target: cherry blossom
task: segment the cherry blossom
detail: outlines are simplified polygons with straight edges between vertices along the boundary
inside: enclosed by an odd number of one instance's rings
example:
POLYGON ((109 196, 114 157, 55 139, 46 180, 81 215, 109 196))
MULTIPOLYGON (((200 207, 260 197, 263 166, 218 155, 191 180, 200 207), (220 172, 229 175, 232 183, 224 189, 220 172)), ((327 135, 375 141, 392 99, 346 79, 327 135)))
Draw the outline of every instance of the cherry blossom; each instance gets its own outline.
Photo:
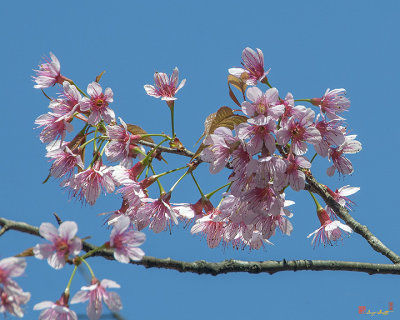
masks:
POLYGON ((138 147, 135 143, 141 139, 141 136, 137 135, 132 135, 128 130, 127 125, 120 117, 119 119, 122 126, 116 125, 110 125, 106 126, 107 135, 110 141, 105 148, 105 153, 107 158, 110 162, 119 161, 122 166, 128 167, 132 167, 132 158, 136 157, 136 154, 131 154, 132 147, 138 147))
POLYGON ((257 117, 261 115, 265 116, 269 116, 275 120, 276 120, 283 114, 285 110, 285 106, 279 101, 279 94, 277 88, 269 88, 264 94, 260 89, 256 87, 252 87, 247 90, 246 94, 248 99, 253 102, 251 103, 248 101, 243 101, 241 105, 243 113, 244 113, 250 117, 257 117))
POLYGON ((346 90, 342 88, 343 89, 337 89, 331 90, 328 88, 322 98, 314 98, 310 100, 313 105, 320 106, 322 112, 326 114, 329 119, 338 119, 345 120, 336 114, 346 111, 350 106, 350 101, 344 95, 346 94, 346 90))
POLYGON ((155 72, 154 77, 155 86, 151 85, 145 85, 144 88, 147 94, 156 98, 161 98, 161 100, 172 101, 177 99, 175 96, 178 91, 185 85, 187 79, 183 79, 178 86, 179 75, 179 71, 176 66, 170 78, 166 73, 155 72))
POLYGON ((21 276, 24 272, 26 268, 26 260, 23 258, 10 257, 0 260, 0 284, 2 284, 5 291, 13 293, 19 293, 23 292, 19 285, 14 281, 10 278, 21 276))
POLYGON ((226 165, 230 157, 232 152, 241 144, 238 138, 234 137, 231 130, 227 128, 223 127, 219 127, 213 132, 215 133, 209 135, 205 138, 203 143, 208 146, 202 151, 201 156, 202 160, 210 163, 210 173, 216 174, 223 169, 226 165))
POLYGON ((143 232, 139 232, 132 229, 130 229, 130 219, 126 216, 120 216, 116 223, 113 225, 113 229, 111 233, 110 240, 110 247, 114 249, 114 256, 116 260, 122 263, 129 263, 130 260, 137 261, 141 260, 143 258, 144 254, 143 250, 137 247, 144 243, 145 239, 145 235, 143 232))
POLYGON ((39 128, 43 127, 42 131, 40 134, 40 140, 44 143, 48 143, 56 139, 64 140, 67 131, 70 132, 73 130, 73 126, 69 121, 69 117, 58 113, 49 112, 40 116, 35 120, 35 124, 37 124, 39 128))
POLYGON ((105 89, 104 94, 102 91, 102 87, 96 82, 92 82, 87 86, 87 91, 91 98, 83 97, 80 103, 80 107, 81 111, 91 111, 87 122, 95 127, 102 119, 108 124, 113 121, 115 121, 115 114, 113 110, 109 108, 109 104, 113 102, 113 92, 110 87, 105 89))
POLYGON ((84 164, 82 161, 81 155, 75 153, 70 150, 67 143, 63 143, 61 147, 57 147, 58 143, 53 144, 48 144, 47 152, 46 156, 54 161, 50 169, 50 173, 53 177, 58 178, 65 176, 70 177, 73 173, 75 167, 80 167, 78 168, 84 169, 84 164))
POLYGON ((8 313, 17 317, 23 318, 24 314, 21 305, 26 304, 30 299, 30 293, 24 292, 22 290, 17 292, 10 292, 0 287, 0 313, 8 313))
POLYGON ((83 201, 84 200, 91 205, 94 205, 102 190, 105 192, 109 193, 113 192, 115 188, 115 184, 112 176, 112 172, 110 168, 102 164, 100 160, 94 162, 93 167, 92 167, 75 175, 69 179, 66 180, 61 184, 65 187, 69 188, 72 193, 72 196, 77 196, 79 200, 83 201))
POLYGON ((242 63, 243 68, 229 68, 229 73, 237 77, 242 78, 246 80, 247 85, 253 85, 253 86, 257 85, 257 81, 262 81, 270 71, 265 72, 264 67, 264 59, 263 52, 257 48, 256 51, 248 47, 243 50, 242 55, 242 63))
POLYGON ((160 196, 160 198, 156 199, 146 198, 142 199, 144 204, 138 209, 136 217, 136 222, 140 230, 147 226, 151 229, 156 233, 163 231, 166 227, 168 222, 171 220, 176 224, 178 224, 177 215, 173 208, 172 209, 169 203, 171 196, 170 192, 160 196))
POLYGON ((32 308, 35 310, 40 310, 45 309, 39 316, 39 320, 79 320, 76 314, 73 310, 69 309, 67 302, 65 302, 65 298, 62 297, 60 300, 55 303, 51 301, 44 301, 37 304, 32 308))
POLYGON ((326 244, 332 245, 332 241, 336 242, 336 241, 341 239, 342 234, 341 230, 347 233, 352 233, 352 229, 348 226, 344 224, 337 220, 332 221, 326 211, 326 209, 320 208, 317 212, 318 217, 321 223, 321 227, 316 230, 308 235, 307 238, 314 236, 311 243, 315 245, 322 243, 325 247, 326 244))
POLYGON ((343 174, 350 174, 354 171, 352 163, 343 155, 348 154, 352 154, 357 153, 361 151, 362 147, 360 142, 355 140, 356 135, 349 135, 345 137, 344 143, 337 147, 330 147, 328 151, 328 155, 329 159, 333 161, 333 165, 327 169, 328 176, 333 176, 336 169, 343 174))
POLYGON ((50 52, 51 61, 46 57, 46 63, 39 65, 39 70, 34 70, 36 73, 36 77, 32 77, 36 83, 33 88, 42 89, 47 88, 53 86, 57 83, 61 84, 67 79, 60 74, 60 64, 58 58, 54 54, 50 52))
POLYGON ((72 221, 65 221, 59 226, 58 230, 50 223, 42 223, 39 229, 39 234, 51 243, 37 244, 33 249, 35 257, 39 259, 47 259, 50 266, 56 269, 60 269, 64 266, 69 255, 78 255, 82 248, 81 240, 75 236, 78 230, 77 224, 72 221))
POLYGON ((203 217, 197 220, 193 227, 191 229, 191 233, 193 234, 201 232, 205 235, 207 239, 207 243, 210 248, 214 248, 218 246, 223 236, 224 232, 224 227, 225 223, 219 218, 221 212, 216 208, 209 212, 203 217))
POLYGON ((122 309, 122 305, 120 297, 116 292, 109 292, 105 290, 108 288, 120 288, 120 285, 113 281, 112 280, 104 279, 101 282, 94 277, 90 286, 85 286, 81 287, 81 291, 78 291, 71 300, 71 304, 81 303, 89 300, 89 303, 87 307, 87 314, 90 320, 96 320, 100 319, 102 312, 102 303, 103 299, 109 309, 114 312, 118 312, 122 309))

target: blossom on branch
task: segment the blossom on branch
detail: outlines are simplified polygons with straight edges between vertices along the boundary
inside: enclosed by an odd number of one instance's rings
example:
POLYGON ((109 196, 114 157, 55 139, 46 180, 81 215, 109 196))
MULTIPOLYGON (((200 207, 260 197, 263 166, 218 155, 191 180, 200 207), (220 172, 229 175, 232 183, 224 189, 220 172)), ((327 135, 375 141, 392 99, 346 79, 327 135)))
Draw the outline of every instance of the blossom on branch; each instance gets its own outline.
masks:
POLYGON ((310 100, 313 105, 320 106, 321 112, 326 114, 327 117, 332 120, 337 119, 343 120, 345 119, 337 115, 347 110, 350 106, 350 101, 345 97, 346 91, 345 89, 337 89, 331 90, 328 88, 322 98, 314 98, 310 100))
POLYGON ((61 84, 68 79, 61 75, 60 70, 60 62, 54 54, 50 52, 51 61, 47 58, 45 58, 45 63, 39 65, 39 70, 34 70, 36 73, 36 77, 32 77, 36 83, 33 88, 42 89, 47 88, 53 86, 57 83, 61 84))
POLYGON ((83 97, 80 103, 80 107, 81 111, 89 111, 90 113, 88 120, 88 123, 94 126, 96 126, 102 119, 108 124, 113 121, 115 121, 115 114, 113 110, 109 108, 109 104, 113 102, 113 92, 111 88, 106 88, 103 94, 102 87, 96 82, 92 82, 87 86, 87 91, 91 98, 83 97))
POLYGON ((63 295, 60 300, 55 303, 51 301, 44 301, 37 304, 32 308, 35 310, 40 310, 45 309, 39 316, 39 320, 79 320, 76 314, 73 310, 69 309, 68 305, 63 295))
POLYGON ((92 167, 73 176, 69 179, 63 181, 62 185, 70 189, 73 197, 77 196, 79 200, 83 201, 84 200, 91 205, 94 205, 102 190, 105 192, 110 193, 114 191, 115 187, 115 183, 112 177, 112 172, 110 168, 102 164, 102 160, 96 160, 92 167))
POLYGON ((185 85, 187 79, 183 79, 178 86, 179 78, 179 71, 176 66, 171 76, 170 77, 165 73, 156 72, 154 75, 155 86, 151 85, 145 85, 144 88, 147 94, 156 98, 161 98, 161 100, 171 101, 176 100, 175 96, 178 91, 185 85))
POLYGON ((243 78, 246 82, 247 85, 253 85, 253 86, 257 85, 257 81, 262 81, 270 71, 265 72, 264 67, 264 59, 263 52, 257 48, 256 51, 248 47, 243 50, 242 55, 242 63, 243 68, 229 68, 229 73, 239 78, 243 78))
POLYGON ((81 291, 77 292, 71 300, 71 304, 81 303, 89 300, 89 303, 87 307, 87 314, 90 320, 96 320, 100 319, 102 312, 102 303, 103 299, 109 309, 114 312, 118 312, 122 309, 122 305, 120 297, 116 292, 109 292, 105 290, 108 288, 120 288, 120 285, 113 281, 112 280, 104 279, 101 282, 93 277, 91 286, 85 286, 81 287, 81 291))
POLYGON ((129 263, 130 260, 137 261, 141 260, 143 258, 144 254, 143 250, 137 247, 143 244, 146 238, 144 233, 136 231, 131 228, 131 223, 130 219, 126 216, 120 216, 117 221, 113 226, 113 229, 110 236, 110 247, 114 249, 114 258, 118 261, 122 263, 129 263))
POLYGON ((82 248, 82 244, 81 239, 75 237, 78 230, 77 224, 72 221, 65 221, 59 226, 58 230, 50 223, 42 223, 39 229, 39 234, 51 243, 37 244, 33 249, 35 257, 39 259, 47 259, 50 266, 56 269, 60 269, 64 266, 69 255, 78 255, 82 248))
POLYGON ((332 241, 335 242, 341 239, 342 234, 341 229, 346 233, 352 233, 352 229, 348 226, 344 224, 337 220, 333 221, 332 222, 330 218, 325 209, 321 208, 317 212, 317 214, 321 224, 321 227, 316 230, 308 235, 307 238, 314 236, 311 243, 315 245, 322 243, 325 247, 326 244, 332 245, 332 241))

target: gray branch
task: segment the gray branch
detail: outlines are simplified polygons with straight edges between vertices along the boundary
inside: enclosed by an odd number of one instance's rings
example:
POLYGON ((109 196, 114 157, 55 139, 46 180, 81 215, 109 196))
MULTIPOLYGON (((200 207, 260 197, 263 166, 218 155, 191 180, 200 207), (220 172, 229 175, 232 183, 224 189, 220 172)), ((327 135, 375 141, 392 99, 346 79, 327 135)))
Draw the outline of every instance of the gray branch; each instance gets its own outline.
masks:
POLYGON ((312 175, 308 176, 306 174, 306 180, 309 185, 308 188, 311 192, 314 192, 321 196, 321 197, 329 207, 331 207, 336 214, 340 218, 357 233, 367 240, 370 246, 376 251, 380 253, 385 256, 394 263, 400 263, 400 257, 395 253, 384 245, 366 226, 359 223, 349 214, 348 210, 335 201, 331 195, 327 192, 325 186, 318 183, 312 175))
MULTIPOLYGON (((130 261, 131 264, 144 266, 146 268, 153 268, 170 269, 182 272, 187 272, 199 274, 206 274, 215 275, 241 272, 254 274, 265 273, 273 274, 284 271, 299 271, 303 270, 316 271, 343 271, 362 272, 370 274, 396 274, 400 275, 400 264, 381 264, 360 262, 344 261, 319 260, 263 261, 253 261, 227 260, 220 262, 207 262, 203 260, 199 261, 189 262, 174 260, 169 258, 163 259, 147 256, 140 261, 130 261)), ((39 230, 37 227, 28 224, 24 222, 19 222, 3 218, 0 218, 0 226, 2 226, 2 230, 14 230, 34 235, 40 237, 39 230)), ((93 254, 109 260, 114 260, 113 251, 109 249, 102 249, 93 254)), ((83 240, 83 250, 87 252, 96 248, 95 246, 83 240)))

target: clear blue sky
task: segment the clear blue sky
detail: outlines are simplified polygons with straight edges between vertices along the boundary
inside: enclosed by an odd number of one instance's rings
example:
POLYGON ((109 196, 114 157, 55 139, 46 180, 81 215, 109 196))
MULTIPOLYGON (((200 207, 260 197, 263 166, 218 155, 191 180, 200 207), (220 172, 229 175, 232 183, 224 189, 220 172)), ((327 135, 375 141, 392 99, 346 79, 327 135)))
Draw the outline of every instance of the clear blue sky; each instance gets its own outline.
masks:
MULTIPOLYGON (((333 189, 348 184, 361 187, 361 191, 352 198, 358 205, 353 213, 355 218, 367 226, 388 246, 399 253, 398 162, 399 155, 398 124, 400 109, 398 98, 400 65, 399 18, 399 1, 253 1, 249 4, 242 1, 157 1, 137 1, 47 1, 5 2, 0 13, 2 77, 1 83, 2 101, 2 143, 1 216, 38 225, 45 221, 55 222, 51 214, 56 211, 63 220, 74 220, 79 224, 79 236, 92 236, 92 243, 102 244, 109 235, 97 214, 119 208, 120 198, 114 195, 103 196, 92 208, 70 200, 55 180, 43 185, 49 167, 44 148, 38 138, 39 130, 33 130, 35 118, 48 111, 46 99, 33 86, 31 77, 42 57, 52 51, 60 60, 63 73, 72 78, 83 88, 102 70, 106 70, 101 84, 111 87, 115 93, 113 108, 125 121, 140 125, 150 132, 169 131, 169 111, 163 103, 146 95, 142 85, 152 83, 154 71, 171 72, 176 65, 187 82, 176 104, 176 132, 185 145, 190 149, 202 131, 205 117, 223 105, 234 106, 229 97, 226 83, 227 69, 239 65, 242 50, 247 46, 263 49, 266 66, 272 68, 269 79, 283 94, 290 90, 296 98, 318 97, 328 88, 346 88, 352 104, 345 118, 363 145, 363 152, 350 157, 356 169, 352 176, 328 178, 324 173, 329 164, 325 160, 315 160, 314 173, 318 179, 333 189)), ((399 276, 370 275, 344 272, 287 272, 270 275, 229 274, 216 277, 128 266, 95 258, 90 261, 98 278, 109 278, 121 284, 120 294, 124 304, 122 315, 128 319, 298 319, 367 319, 357 314, 358 306, 363 305, 372 310, 387 310, 389 301, 394 302, 394 313, 385 317, 395 319, 400 311, 399 276)), ((146 230, 148 240, 143 246, 146 254, 162 258, 169 257, 185 261, 237 259, 252 260, 328 259, 388 263, 387 259, 372 250, 363 238, 355 234, 333 247, 313 249, 306 236, 318 226, 312 201, 306 193, 290 192, 286 197, 295 201, 292 236, 288 237, 278 234, 270 239, 276 244, 257 251, 208 248, 205 241, 181 226, 158 235, 146 230)), ((71 266, 55 272, 45 262, 30 258, 25 276, 17 280, 24 289, 33 293, 26 309, 27 319, 36 319, 40 313, 32 311, 33 305, 41 301, 58 299, 70 275, 71 266)), ((38 238, 9 231, 0 238, 0 258, 11 256, 39 242, 38 238)), ((198 196, 191 183, 183 183, 172 201, 188 202, 197 200, 198 196)), ((226 172, 218 176, 201 175, 201 182, 208 191, 222 184, 228 176, 226 172)), ((73 292, 84 284, 84 278, 77 276, 72 286, 73 292)), ((73 307, 80 314, 86 313, 83 304, 73 307)), ((166 181, 168 187, 175 181, 166 181)))

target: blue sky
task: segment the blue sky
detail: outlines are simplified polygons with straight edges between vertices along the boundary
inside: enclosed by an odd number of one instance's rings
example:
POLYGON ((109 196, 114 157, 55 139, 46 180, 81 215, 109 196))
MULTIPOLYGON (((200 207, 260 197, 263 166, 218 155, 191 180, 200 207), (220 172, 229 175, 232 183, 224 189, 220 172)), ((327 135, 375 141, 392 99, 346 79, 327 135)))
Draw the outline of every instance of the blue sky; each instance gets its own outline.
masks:
MULTIPOLYGON (((105 69, 102 84, 114 90, 113 108, 118 116, 151 132, 169 131, 169 112, 165 104, 145 94, 143 84, 152 83, 155 70, 170 73, 176 65, 187 82, 176 101, 176 133, 190 150, 203 130, 203 119, 223 105, 235 107, 228 95, 226 81, 227 69, 239 65, 242 51, 246 46, 263 49, 266 67, 271 67, 269 81, 284 94, 289 90, 297 98, 319 97, 328 88, 346 88, 352 105, 346 116, 349 125, 363 145, 362 153, 350 156, 356 171, 350 176, 328 178, 325 173, 328 163, 326 159, 317 159, 313 164, 313 171, 317 179, 335 189, 347 184, 361 187, 361 191, 352 198, 358 204, 353 214, 356 219, 367 226, 390 248, 398 252, 399 211, 397 203, 398 123, 400 108, 397 98, 400 48, 398 15, 400 7, 399 1, 252 1, 251 5, 241 1, 140 1, 30 2, 7 2, 0 13, 2 77, 1 83, 3 119, 1 127, 3 162, 1 187, 2 216, 36 225, 46 221, 54 223, 52 213, 57 212, 63 220, 75 220, 79 226, 79 236, 90 236, 93 244, 102 244, 109 235, 98 213, 114 210, 121 205, 117 195, 102 197, 92 208, 70 200, 55 180, 43 185, 49 167, 43 146, 38 139, 39 130, 33 130, 35 118, 47 111, 47 102, 39 90, 33 89, 32 74, 42 57, 52 51, 60 59, 62 72, 83 88, 105 69)), ((97 277, 112 279, 121 284, 120 294, 124 304, 122 315, 128 319, 215 319, 240 319, 244 318, 273 319, 367 319, 357 314, 358 306, 363 305, 372 310, 387 310, 389 302, 394 302, 394 313, 386 317, 395 319, 400 306, 398 277, 389 275, 370 275, 344 272, 288 272, 271 275, 228 274, 216 277, 196 275, 124 265, 96 258, 90 261, 97 277)), ((389 263, 387 259, 372 250, 364 239, 355 233, 336 246, 313 248, 306 236, 318 227, 314 205, 306 193, 289 192, 286 197, 295 201, 292 220, 294 231, 290 237, 279 234, 270 239, 276 244, 257 251, 218 248, 210 250, 203 239, 181 226, 157 235, 146 229, 147 240, 143 247, 147 255, 188 261, 199 260, 220 261, 226 259, 260 260, 325 259, 389 263)), ((39 313, 32 311, 32 306, 42 300, 57 300, 70 276, 70 266, 56 272, 44 262, 30 258, 24 278, 17 280, 24 289, 33 293, 26 309, 27 320, 37 318, 39 313)), ((0 238, 0 258, 10 256, 36 244, 40 239, 14 232, 8 232, 0 238)), ((199 196, 189 180, 177 187, 173 202, 194 202, 199 196)), ((198 179, 207 191, 225 183, 228 172, 210 177, 204 164, 198 179)), ((78 274, 72 286, 73 292, 86 283, 78 274)), ((85 313, 84 305, 73 307, 80 315, 85 313)), ((175 181, 166 179, 165 186, 170 187, 175 181)), ((172 156, 169 161, 184 161, 172 156)))

